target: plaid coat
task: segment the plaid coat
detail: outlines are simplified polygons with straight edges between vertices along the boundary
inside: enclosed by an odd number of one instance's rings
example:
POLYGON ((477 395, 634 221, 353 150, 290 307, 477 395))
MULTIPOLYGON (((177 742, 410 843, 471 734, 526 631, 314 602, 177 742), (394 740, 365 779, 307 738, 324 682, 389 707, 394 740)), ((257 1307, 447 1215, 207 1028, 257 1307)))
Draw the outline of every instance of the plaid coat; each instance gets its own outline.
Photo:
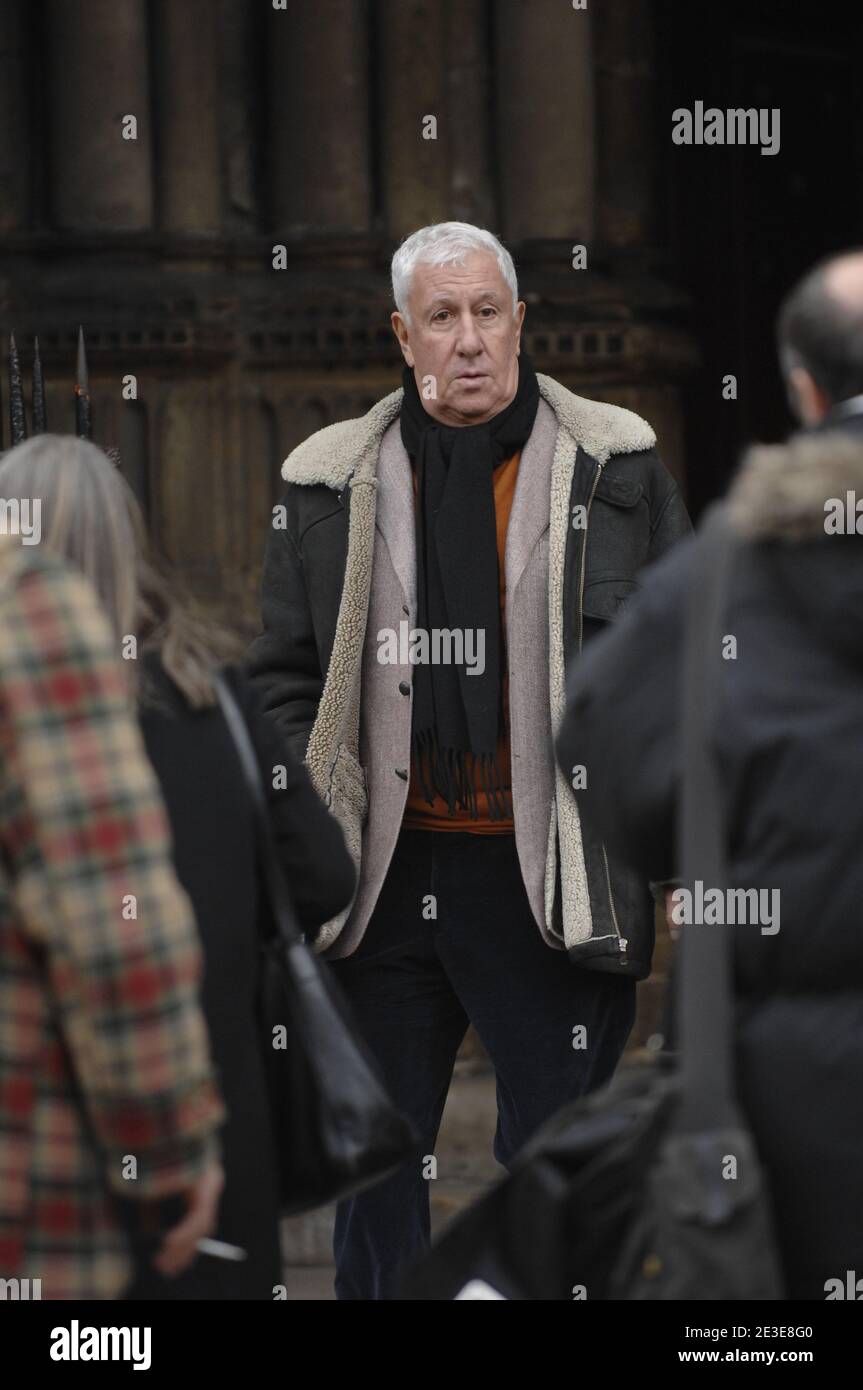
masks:
POLYGON ((223 1110, 213 1079, 204 1024, 197 1000, 201 962, 194 919, 172 870, 166 818, 129 703, 115 642, 88 586, 55 562, 15 544, 0 544, 0 1278, 40 1278, 42 1298, 112 1298, 121 1294, 131 1273, 126 1244, 110 1194, 152 1200, 193 1182, 210 1156, 223 1110))

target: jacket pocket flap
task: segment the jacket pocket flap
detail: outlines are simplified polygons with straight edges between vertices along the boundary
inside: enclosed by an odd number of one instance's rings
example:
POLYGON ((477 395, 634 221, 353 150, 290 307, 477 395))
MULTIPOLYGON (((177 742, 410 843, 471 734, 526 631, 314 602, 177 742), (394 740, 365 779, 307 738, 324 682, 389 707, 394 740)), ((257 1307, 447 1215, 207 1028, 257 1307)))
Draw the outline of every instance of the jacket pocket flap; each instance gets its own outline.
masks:
POLYGON ((635 581, 623 578, 609 578, 590 582, 585 589, 583 604, 583 612, 585 616, 608 621, 616 617, 627 600, 639 587, 635 581))
POLYGON ((636 480, 628 479, 604 472, 596 485, 595 496, 614 505, 627 508, 636 505, 643 493, 643 485, 636 480))

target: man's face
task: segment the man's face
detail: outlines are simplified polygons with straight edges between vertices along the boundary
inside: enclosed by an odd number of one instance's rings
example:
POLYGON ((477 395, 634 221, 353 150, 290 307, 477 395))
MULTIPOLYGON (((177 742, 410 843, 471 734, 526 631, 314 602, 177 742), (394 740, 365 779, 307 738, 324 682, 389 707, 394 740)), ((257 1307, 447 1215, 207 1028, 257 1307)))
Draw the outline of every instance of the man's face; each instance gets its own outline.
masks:
POLYGON ((519 342, 525 307, 520 300, 513 315, 512 296, 493 253, 484 251, 465 255, 461 265, 417 265, 413 274, 408 305, 410 324, 396 310, 391 320, 407 365, 413 369, 420 398, 428 415, 448 426, 476 425, 489 420, 511 402, 517 390, 519 342))

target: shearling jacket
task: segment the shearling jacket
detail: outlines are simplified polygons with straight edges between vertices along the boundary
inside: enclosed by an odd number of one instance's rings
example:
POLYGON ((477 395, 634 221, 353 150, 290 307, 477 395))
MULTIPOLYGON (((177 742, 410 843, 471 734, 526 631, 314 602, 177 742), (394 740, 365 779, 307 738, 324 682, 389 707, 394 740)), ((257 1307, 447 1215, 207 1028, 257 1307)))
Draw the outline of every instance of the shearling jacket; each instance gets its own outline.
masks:
MULTIPOLYGON (((552 743, 564 711, 566 667, 590 638, 612 621, 638 585, 639 571, 691 529, 677 486, 658 458, 654 431, 629 410, 577 396, 549 377, 539 375, 540 404, 532 434, 524 446, 507 534, 505 575, 513 804, 516 842, 525 888, 539 930, 549 947, 567 950, 575 965, 642 977, 649 972, 653 941, 653 904, 646 882, 612 857, 578 812, 572 776, 556 767, 552 743)), ((306 763, 320 793, 340 821, 360 874, 353 906, 325 926, 316 945, 334 958, 350 954, 360 941, 383 883, 403 818, 409 780, 412 666, 380 665, 375 634, 417 614, 411 469, 397 422, 403 393, 399 389, 380 401, 364 417, 325 427, 292 452, 282 470, 288 487, 275 513, 264 564, 261 633, 250 651, 250 668, 268 707, 306 763)))

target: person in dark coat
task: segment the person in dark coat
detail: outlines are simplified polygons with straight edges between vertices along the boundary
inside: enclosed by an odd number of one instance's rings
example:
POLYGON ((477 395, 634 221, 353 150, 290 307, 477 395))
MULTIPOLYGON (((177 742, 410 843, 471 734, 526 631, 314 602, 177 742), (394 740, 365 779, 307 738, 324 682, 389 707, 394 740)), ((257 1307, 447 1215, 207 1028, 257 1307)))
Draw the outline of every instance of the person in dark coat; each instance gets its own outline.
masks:
MULTIPOLYGON (((42 498, 43 542, 86 573, 110 616, 121 652, 139 657, 126 663, 147 751, 157 776, 170 821, 176 874, 192 903, 204 952, 202 1002, 227 1120, 220 1134, 225 1182, 214 1238, 245 1250, 247 1259, 235 1262, 202 1255, 179 1277, 167 1280, 143 1259, 127 1296, 139 1299, 272 1299, 274 1286, 281 1283, 275 1153, 255 1013, 259 920, 266 907, 257 861, 254 813, 237 755, 212 687, 216 637, 175 600, 171 586, 149 559, 139 510, 123 479, 100 449, 79 439, 41 435, 20 446, 0 470, 7 496, 32 495, 42 498)), ((268 795, 275 840, 301 927, 309 934, 351 900, 355 874, 338 823, 330 816, 283 737, 260 708, 257 695, 237 668, 229 667, 224 674, 246 718, 268 795)))
MULTIPOLYGON (((730 656, 723 664, 712 745, 722 774, 730 887, 760 890, 758 917, 736 925, 734 939, 739 1088, 770 1182, 789 1298, 841 1297, 863 1271, 863 895, 863 703, 863 253, 838 257, 816 268, 788 297, 780 318, 780 355, 792 401, 804 427, 784 445, 753 448, 745 458, 727 499, 728 519, 746 542, 732 579, 724 620, 730 656)), ((681 770, 679 677, 685 609, 699 537, 681 544, 643 575, 643 590, 619 624, 575 661, 570 671, 567 713, 557 743, 562 766, 585 765, 587 785, 578 793, 583 813, 629 862, 656 881, 675 875, 674 824, 681 770)))
MULTIPOLYGON (((249 1258, 240 1264, 201 1256, 191 1271, 170 1283, 154 1272, 139 1282, 137 1297, 231 1298, 273 1298, 273 1287, 281 1282, 276 1196, 276 1167, 254 1009, 257 957, 256 922, 262 907, 252 807, 225 721, 217 707, 194 710, 156 655, 145 659, 160 702, 143 704, 140 716, 145 745, 159 781, 173 831, 176 874, 192 900, 204 947, 205 964, 202 1002, 210 1033, 212 1054, 229 1115, 221 1137, 226 1182, 215 1237, 246 1250, 249 1258)), ((353 871, 339 826, 322 805, 305 772, 261 709, 255 692, 237 669, 225 673, 249 727, 269 800, 277 845, 301 928, 310 933, 349 899, 353 886, 353 871), (284 767, 282 790, 272 790, 274 768, 284 767)))
POLYGON ((495 1067, 499 1113, 493 1153, 505 1167, 559 1105, 604 1084, 622 1055, 635 1015, 635 982, 649 973, 655 909, 647 886, 582 828, 571 784, 555 768, 553 735, 564 711, 566 658, 606 624, 637 585, 640 568, 690 532, 688 517, 648 421, 617 405, 586 399, 533 369, 520 343, 525 309, 511 255, 487 229, 449 221, 413 231, 393 255, 394 330, 404 356, 403 383, 360 418, 332 423, 298 445, 282 466, 287 488, 274 515, 264 561, 261 632, 250 650, 249 666, 273 719, 304 756, 314 783, 341 822, 359 873, 356 900, 322 928, 316 943, 345 994, 396 1104, 413 1120, 421 1137, 417 1150, 391 1177, 339 1203, 334 1238, 338 1300, 387 1300, 397 1297, 402 1271, 430 1242, 429 1188, 420 1160, 433 1152, 458 1048, 473 1024, 495 1067), (586 1047, 564 1046, 576 1021, 586 1029, 586 1047))

